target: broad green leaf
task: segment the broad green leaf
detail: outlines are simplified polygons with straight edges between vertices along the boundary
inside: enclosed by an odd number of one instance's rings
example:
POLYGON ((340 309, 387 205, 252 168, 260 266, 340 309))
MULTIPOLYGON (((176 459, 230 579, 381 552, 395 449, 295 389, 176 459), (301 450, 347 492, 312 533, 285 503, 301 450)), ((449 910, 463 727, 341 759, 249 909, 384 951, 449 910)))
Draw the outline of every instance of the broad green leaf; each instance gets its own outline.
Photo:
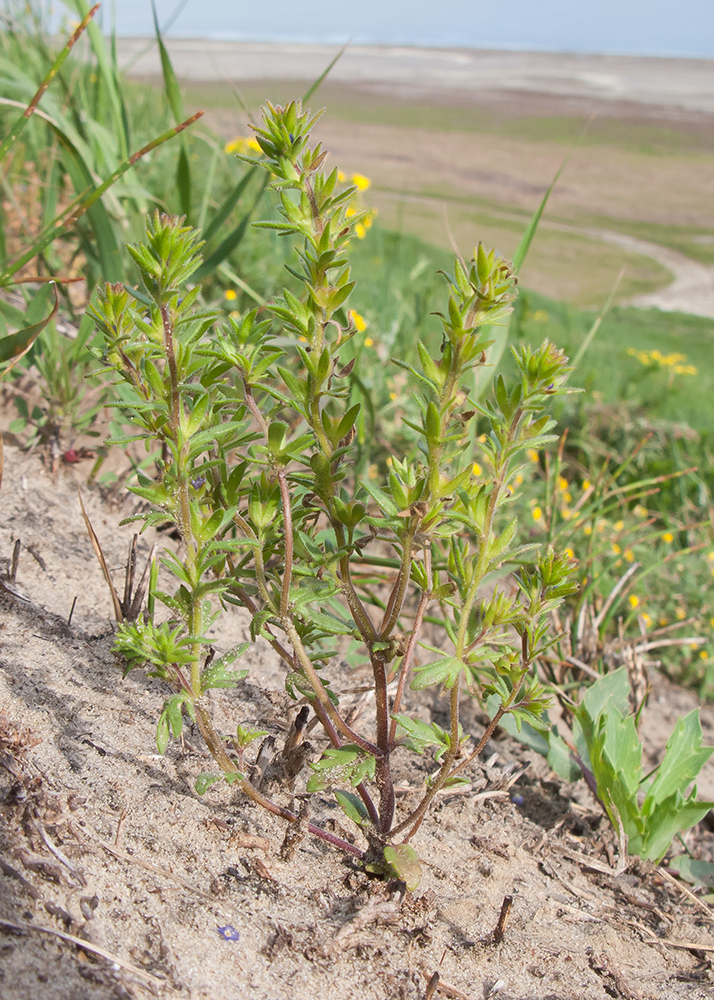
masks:
POLYGON ((642 839, 642 844, 636 843, 632 852, 654 862, 659 862, 666 853, 675 836, 700 822, 714 806, 713 802, 697 801, 694 794, 685 800, 680 791, 658 804, 653 814, 648 819, 646 834, 642 839))
POLYGON ((699 710, 693 710, 685 716, 678 719, 673 731, 667 742, 664 759, 649 787, 643 810, 648 813, 652 811, 650 803, 656 808, 662 802, 677 791, 684 794, 687 788, 697 777, 701 769, 714 751, 714 747, 702 747, 702 732, 699 716, 699 710))

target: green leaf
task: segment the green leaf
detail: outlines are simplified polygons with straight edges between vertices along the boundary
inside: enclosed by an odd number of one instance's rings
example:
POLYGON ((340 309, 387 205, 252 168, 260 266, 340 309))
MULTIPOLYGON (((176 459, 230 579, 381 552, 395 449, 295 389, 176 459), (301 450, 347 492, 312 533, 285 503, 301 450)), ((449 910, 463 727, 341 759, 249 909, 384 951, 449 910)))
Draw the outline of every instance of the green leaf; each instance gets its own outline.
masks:
POLYGON ((684 794, 687 788, 697 777, 701 769, 714 752, 714 747, 704 747, 698 708, 678 719, 673 731, 667 742, 665 755, 648 790, 643 809, 648 813, 677 791, 684 794))
POLYGON ((370 823, 369 817, 366 808, 359 795, 351 792, 336 790, 334 793, 338 803, 348 817, 359 826, 366 825, 370 823))
POLYGON ((313 625, 321 631, 329 635, 351 635, 355 630, 355 625, 352 623, 345 622, 335 616, 320 612, 311 607, 305 607, 299 609, 299 617, 313 625))
POLYGON ((182 710, 183 702, 185 698, 185 694, 178 694, 167 700, 164 711, 166 712, 172 735, 177 739, 181 734, 183 726, 182 710))
POLYGON ((157 723, 156 740, 158 750, 161 755, 165 752, 169 738, 169 722, 167 713, 164 709, 161 714, 157 723))
POLYGON ((411 686, 413 690, 421 690, 439 684, 443 684, 448 688, 452 688, 461 671, 466 669, 466 664, 460 659, 456 657, 444 657, 421 666, 416 666, 411 686))
POLYGON ((200 773, 195 780, 195 789, 198 795, 202 795, 207 791, 210 786, 223 780, 224 776, 223 774, 208 773, 200 773))
POLYGON ((404 843, 397 845, 389 845, 384 848, 384 858, 389 874, 405 883, 408 891, 413 892, 419 885, 423 874, 418 855, 415 849, 408 844, 404 843))
POLYGON ((696 860, 687 855, 681 855, 669 861, 669 867, 675 870, 683 880, 693 885, 706 886, 714 886, 714 862, 696 860))
POLYGON ((658 804, 647 825, 646 835, 643 839, 643 844, 636 843, 631 851, 656 863, 665 855, 675 836, 700 822, 714 806, 713 802, 697 801, 694 795, 685 800, 680 791, 658 804))
POLYGON ((25 328, 13 334, 0 339, 0 364, 10 363, 7 372, 29 350, 36 339, 42 331, 57 313, 59 306, 59 299, 56 286, 53 282, 52 287, 55 300, 54 305, 49 315, 43 320, 25 328))
POLYGON ((400 728, 407 734, 406 738, 402 738, 402 742, 416 752, 421 753, 429 746, 446 746, 448 741, 446 733, 436 724, 429 724, 420 720, 411 718, 402 714, 392 715, 392 719, 396 720, 400 728))

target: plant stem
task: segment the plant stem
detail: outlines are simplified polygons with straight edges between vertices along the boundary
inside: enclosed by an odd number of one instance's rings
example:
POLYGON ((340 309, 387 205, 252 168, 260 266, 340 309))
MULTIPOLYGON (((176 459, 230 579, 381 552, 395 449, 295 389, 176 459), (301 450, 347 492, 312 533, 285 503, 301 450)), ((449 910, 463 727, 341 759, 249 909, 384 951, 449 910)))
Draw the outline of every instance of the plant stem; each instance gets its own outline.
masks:
POLYGON ((339 714, 332 703, 305 649, 301 639, 290 617, 286 616, 281 623, 293 647, 301 668, 312 687, 321 706, 336 728, 346 737, 349 742, 359 746, 369 754, 377 758, 382 757, 382 752, 378 746, 361 737, 349 727, 339 714))
POLYGON ((458 748, 459 682, 460 676, 451 691, 450 706, 451 726, 450 745, 444 757, 444 761, 436 778, 418 806, 404 821, 391 831, 391 837, 396 836, 409 827, 413 826, 405 840, 409 840, 417 830, 431 802, 437 793, 452 774, 451 767, 456 757, 458 748))
POLYGON ((293 562, 293 534, 292 513, 290 495, 284 468, 278 468, 277 473, 283 509, 285 554, 285 560, 280 607, 280 613, 283 617, 288 613, 289 603, 289 596, 293 562))
POLYGON ((410 578, 412 562, 412 546, 418 523, 418 517, 412 516, 406 533, 403 540, 403 549, 400 570, 389 598, 379 633, 380 639, 388 639, 400 615, 410 578))
MULTIPOLYGON (((401 666, 397 689, 392 707, 391 714, 396 715, 399 711, 403 694, 410 672, 413 659, 418 642, 418 638, 423 622, 425 612, 431 597, 429 593, 425 591, 422 595, 415 615, 413 628, 401 666)), ((394 742, 397 725, 396 720, 392 718, 389 735, 389 743, 390 749, 394 742)))
POLYGON ((379 810, 380 820, 379 831, 383 836, 388 833, 394 818, 395 798, 389 756, 389 707, 387 689, 387 674, 386 663, 382 653, 370 655, 374 677, 375 689, 377 744, 382 754, 376 759, 375 772, 375 779, 380 792, 380 801, 379 810))
MULTIPOLYGON (((235 763, 230 759, 206 709, 200 702, 195 702, 197 722, 210 753, 225 775, 239 775, 240 771, 235 763)), ((291 822, 296 822, 299 817, 291 811, 276 804, 264 796, 247 779, 242 778, 240 782, 241 789, 248 797, 271 813, 291 822)), ((359 858, 363 857, 363 852, 354 846, 317 826, 310 823, 307 828, 309 833, 359 858)))

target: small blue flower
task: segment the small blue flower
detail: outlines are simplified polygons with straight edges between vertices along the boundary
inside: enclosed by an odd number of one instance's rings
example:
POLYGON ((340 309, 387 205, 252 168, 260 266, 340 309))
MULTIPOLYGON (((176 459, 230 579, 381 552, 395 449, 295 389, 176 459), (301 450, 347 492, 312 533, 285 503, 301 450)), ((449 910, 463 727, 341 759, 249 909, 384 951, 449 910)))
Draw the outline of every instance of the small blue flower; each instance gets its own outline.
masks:
POLYGON ((206 481, 204 476, 199 476, 191 480, 191 483, 194 489, 197 490, 201 488, 205 483, 206 481))
POLYGON ((227 925, 222 927, 218 927, 218 933, 224 940, 231 941, 238 941, 240 936, 238 931, 231 925, 227 925))

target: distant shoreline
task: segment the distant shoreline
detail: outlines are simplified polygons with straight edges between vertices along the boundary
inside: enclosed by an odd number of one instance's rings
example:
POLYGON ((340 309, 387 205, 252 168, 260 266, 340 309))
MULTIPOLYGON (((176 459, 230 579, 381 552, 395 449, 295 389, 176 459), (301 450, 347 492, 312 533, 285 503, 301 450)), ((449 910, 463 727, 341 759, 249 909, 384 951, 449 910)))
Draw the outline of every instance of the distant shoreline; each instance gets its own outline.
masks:
MULTIPOLYGON (((714 114, 714 60, 698 58, 540 52, 507 49, 479 49, 377 45, 349 46, 330 73, 330 82, 389 91, 392 95, 405 98, 459 92, 464 98, 498 90, 602 102, 624 102, 709 115, 714 114)), ((210 39, 169 38, 165 41, 178 76, 186 81, 203 82, 316 79, 340 50, 339 45, 244 42, 210 39)), ((129 66, 133 76, 152 77, 162 73, 158 53, 150 38, 117 37, 117 50, 120 66, 129 66)))

